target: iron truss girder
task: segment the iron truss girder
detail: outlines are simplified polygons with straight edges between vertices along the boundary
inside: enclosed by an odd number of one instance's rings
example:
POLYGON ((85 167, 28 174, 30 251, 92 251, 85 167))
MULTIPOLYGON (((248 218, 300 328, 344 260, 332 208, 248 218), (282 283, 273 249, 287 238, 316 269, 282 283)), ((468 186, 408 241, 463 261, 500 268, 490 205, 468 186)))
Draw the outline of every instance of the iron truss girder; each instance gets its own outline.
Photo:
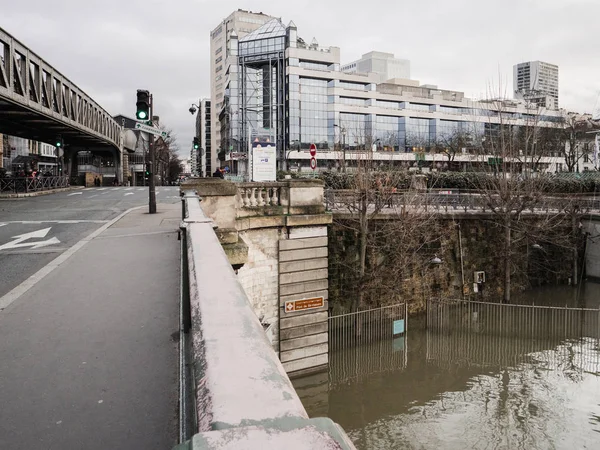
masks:
POLYGON ((99 148, 106 147, 120 149, 122 127, 104 109, 73 83, 0 27, 0 132, 48 143, 54 144, 57 134, 61 134, 68 145, 99 148))

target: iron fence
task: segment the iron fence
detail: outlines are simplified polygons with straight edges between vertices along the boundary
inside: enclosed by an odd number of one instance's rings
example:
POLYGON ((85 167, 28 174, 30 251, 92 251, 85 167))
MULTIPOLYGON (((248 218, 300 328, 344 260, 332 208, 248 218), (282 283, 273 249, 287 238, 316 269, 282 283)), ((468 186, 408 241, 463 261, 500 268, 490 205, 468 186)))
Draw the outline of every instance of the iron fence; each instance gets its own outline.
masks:
POLYGON ((397 370, 406 367, 407 361, 407 303, 329 317, 329 380, 333 385, 359 381, 375 373, 397 370))
POLYGON ((534 340, 539 339, 556 339, 560 340, 581 338, 585 337, 600 338, 600 309, 596 309, 527 305, 519 305, 468 301, 457 301, 430 299, 427 305, 427 329, 449 334, 466 330, 473 332, 496 336, 502 336, 534 340))
POLYGON ((13 178, 0 178, 0 192, 19 193, 35 192, 40 191, 69 187, 69 178, 65 176, 58 176, 56 177, 43 177, 27 178, 23 177, 13 178))
MULTIPOLYGON (((327 189, 325 193, 325 200, 326 208, 330 211, 350 209, 355 211, 364 199, 371 208, 379 208, 383 212, 387 210, 417 205, 425 209, 439 212, 462 211, 477 211, 488 212, 496 202, 494 196, 484 195, 479 191, 451 189, 433 189, 426 191, 416 191, 378 192, 374 190, 362 193, 352 190, 327 189)), ((600 199, 595 196, 587 195, 569 196, 553 195, 546 197, 536 204, 532 201, 532 207, 527 210, 532 213, 537 212, 562 212, 566 206, 572 207, 577 206, 582 212, 600 211, 600 199)))
POLYGON ((366 343, 379 341, 386 338, 392 338, 395 334, 401 334, 405 332, 407 324, 407 304, 404 303, 395 305, 361 311, 334 316, 329 317, 329 344, 330 350, 335 350, 352 347, 366 343), (401 325, 397 321, 404 321, 401 325))

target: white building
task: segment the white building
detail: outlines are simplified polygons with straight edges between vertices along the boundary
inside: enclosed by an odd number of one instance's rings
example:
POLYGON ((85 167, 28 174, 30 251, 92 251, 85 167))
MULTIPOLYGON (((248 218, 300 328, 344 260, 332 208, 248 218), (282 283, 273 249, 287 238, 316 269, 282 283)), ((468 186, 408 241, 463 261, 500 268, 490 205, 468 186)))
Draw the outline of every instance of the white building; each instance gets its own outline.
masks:
POLYGON ((523 99, 542 107, 555 110, 559 108, 559 85, 558 66, 540 61, 531 61, 517 64, 513 66, 513 86, 515 98, 519 99, 523 99))
POLYGON ((205 177, 211 175, 217 165, 217 160, 218 152, 213 150, 213 139, 211 131, 212 127, 211 100, 202 98, 199 102, 199 109, 196 118, 196 136, 199 140, 199 149, 197 154, 198 162, 198 176, 205 177))
POLYGON ((216 167, 217 155, 221 145, 219 118, 219 114, 223 105, 224 99, 226 82, 229 72, 227 62, 227 51, 232 31, 238 38, 242 38, 273 18, 261 12, 255 13, 239 9, 226 18, 216 27, 211 32, 210 50, 211 66, 210 72, 211 76, 211 96, 210 100, 212 107, 212 118, 211 129, 213 130, 211 140, 211 149, 215 152, 212 156, 212 162, 207 161, 206 167, 210 166, 210 168, 216 167))
POLYGON ((362 55, 360 59, 341 66, 341 71, 348 73, 364 73, 362 74, 372 73, 376 74, 378 82, 384 82, 393 79, 410 79, 410 60, 395 58, 394 54, 375 51, 370 52, 362 55))

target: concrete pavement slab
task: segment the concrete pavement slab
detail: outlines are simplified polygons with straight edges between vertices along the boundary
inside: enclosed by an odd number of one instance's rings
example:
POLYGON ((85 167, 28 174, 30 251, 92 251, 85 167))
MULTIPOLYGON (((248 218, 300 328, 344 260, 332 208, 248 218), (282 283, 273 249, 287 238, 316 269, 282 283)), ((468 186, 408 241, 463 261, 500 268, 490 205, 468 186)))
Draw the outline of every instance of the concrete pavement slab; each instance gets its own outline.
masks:
POLYGON ((181 209, 180 204, 168 205, 158 204, 159 215, 150 215, 141 209, 132 212, 96 237, 42 279, 0 313, 0 448, 91 449, 170 449, 176 442, 178 353, 176 339, 178 328, 179 266, 178 220, 181 209))

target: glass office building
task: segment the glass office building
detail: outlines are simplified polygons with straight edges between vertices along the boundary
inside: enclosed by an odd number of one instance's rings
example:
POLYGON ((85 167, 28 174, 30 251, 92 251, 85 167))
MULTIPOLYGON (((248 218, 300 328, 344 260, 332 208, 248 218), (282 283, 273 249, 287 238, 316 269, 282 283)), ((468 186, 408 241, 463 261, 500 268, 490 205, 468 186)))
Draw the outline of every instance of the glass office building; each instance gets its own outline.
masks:
POLYGON ((318 150, 319 168, 328 167, 339 158, 340 149, 352 151, 375 150, 374 158, 402 161, 414 160, 413 152, 428 149, 441 138, 462 131, 481 134, 501 123, 525 125, 536 117, 537 126, 556 127, 561 117, 560 111, 547 111, 539 118, 539 110, 533 110, 522 102, 512 100, 476 101, 466 98, 462 92, 440 89, 436 86, 422 85, 416 80, 394 79, 381 82, 381 75, 376 73, 348 73, 340 71, 340 49, 336 47, 323 48, 314 40, 309 44, 300 37, 293 22, 286 26, 278 19, 273 19, 238 41, 233 33, 229 39, 225 102, 221 114, 221 152, 234 173, 245 176, 248 172, 247 153, 253 139, 276 141, 280 169, 292 168, 308 170, 310 145, 315 144, 318 150))

